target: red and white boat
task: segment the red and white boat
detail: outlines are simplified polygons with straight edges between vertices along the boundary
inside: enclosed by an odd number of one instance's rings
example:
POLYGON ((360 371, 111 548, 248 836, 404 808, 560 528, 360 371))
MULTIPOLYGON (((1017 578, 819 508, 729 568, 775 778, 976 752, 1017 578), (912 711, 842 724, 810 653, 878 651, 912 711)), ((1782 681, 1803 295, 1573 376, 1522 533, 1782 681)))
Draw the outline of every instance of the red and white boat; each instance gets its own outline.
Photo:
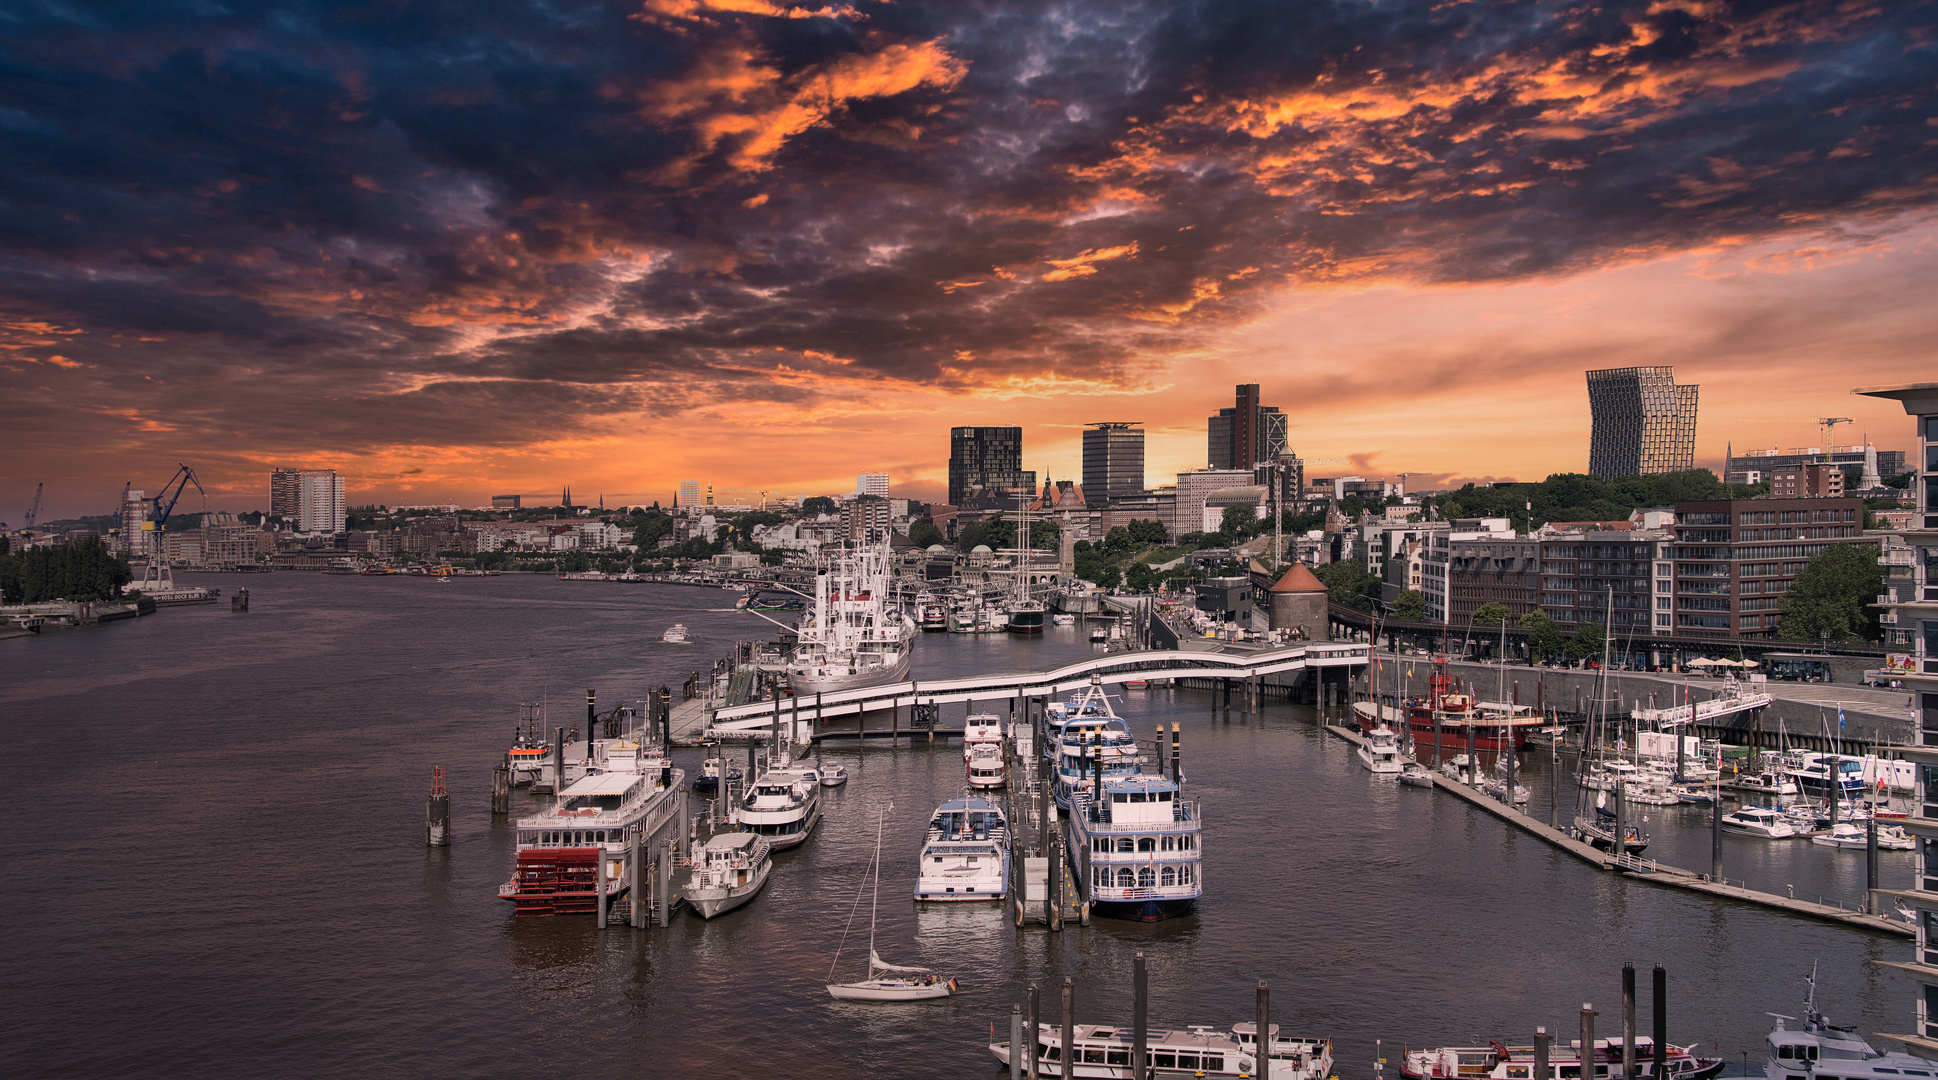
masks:
MULTIPOLYGON (((1408 1080, 1524 1080, 1531 1076, 1536 1054, 1532 1046, 1507 1046, 1498 1040, 1485 1047, 1456 1047, 1405 1050, 1400 1074, 1408 1080)), ((1663 1080, 1709 1080, 1723 1070, 1724 1059, 1695 1057, 1692 1046, 1667 1045, 1663 1080)), ((1596 1039, 1591 1080, 1624 1080, 1622 1038, 1596 1039)), ((1583 1077, 1579 1040, 1552 1046, 1548 1062, 1556 1077, 1577 1080, 1583 1077)), ((1653 1077, 1654 1042, 1649 1036, 1636 1037, 1637 1080, 1653 1077)))
POLYGON ((1443 751, 1466 751, 1471 728, 1476 751, 1497 752, 1511 745, 1516 750, 1523 748, 1529 734, 1543 725, 1544 719, 1532 710, 1510 704, 1480 702, 1470 693, 1456 691, 1453 678, 1446 670, 1447 660, 1443 657, 1436 660, 1436 669, 1430 680, 1428 697, 1408 701, 1408 723, 1416 750, 1434 746, 1436 722, 1439 728, 1439 745, 1443 751))
MULTIPOLYGON (((519 917, 595 913, 602 901, 610 903, 626 894, 632 876, 629 861, 642 851, 634 839, 659 835, 676 818, 685 815, 684 776, 661 751, 646 749, 637 736, 596 742, 581 777, 568 782, 552 807, 517 821, 517 861, 512 877, 498 889, 500 897, 515 904, 519 917)), ((670 835, 681 836, 684 831, 675 826, 670 835)))
POLYGON ((1006 765, 1001 718, 993 714, 978 714, 966 718, 963 740, 968 785, 975 789, 995 789, 1006 785, 1006 765))

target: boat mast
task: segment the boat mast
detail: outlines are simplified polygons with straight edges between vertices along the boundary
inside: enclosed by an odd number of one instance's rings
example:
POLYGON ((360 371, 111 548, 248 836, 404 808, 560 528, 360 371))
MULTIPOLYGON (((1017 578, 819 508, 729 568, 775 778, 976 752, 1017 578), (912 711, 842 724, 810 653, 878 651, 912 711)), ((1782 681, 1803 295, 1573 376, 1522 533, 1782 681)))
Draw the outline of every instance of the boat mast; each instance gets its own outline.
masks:
POLYGON ((868 974, 870 978, 874 978, 877 953, 875 946, 879 891, 879 865, 882 842, 882 831, 886 809, 878 812, 878 831, 877 844, 872 865, 873 881, 873 897, 871 901, 871 918, 868 974))

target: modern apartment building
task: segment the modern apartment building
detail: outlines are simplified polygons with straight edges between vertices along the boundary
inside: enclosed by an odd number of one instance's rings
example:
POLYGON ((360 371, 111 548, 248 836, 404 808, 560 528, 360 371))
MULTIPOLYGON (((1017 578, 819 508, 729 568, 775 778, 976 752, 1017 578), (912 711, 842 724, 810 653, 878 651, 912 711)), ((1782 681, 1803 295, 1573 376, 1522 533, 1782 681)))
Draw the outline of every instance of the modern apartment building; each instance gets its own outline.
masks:
POLYGON ((1447 551, 1447 587, 1452 625, 1469 624, 1476 609, 1489 602, 1504 604, 1516 619, 1536 609, 1540 598, 1541 543, 1529 537, 1518 537, 1509 532, 1450 542, 1447 551))
POLYGON ((1213 493, 1232 488, 1251 487, 1253 473, 1250 468, 1242 469, 1200 469, 1176 474, 1177 481, 1174 514, 1174 526, 1177 536, 1202 530, 1205 515, 1204 510, 1207 499, 1213 493))
POLYGON ((1918 512, 1903 536, 1906 548, 1887 551, 1885 594, 1879 598, 1887 640, 1906 650, 1886 657, 1891 673, 1911 691, 1918 730, 1914 745, 1898 748, 1902 756, 1918 764, 1920 806, 1904 823, 1917 839, 1915 872, 1909 890, 1895 894, 1916 910, 1917 941, 1911 962, 1889 962, 1922 984, 1915 1006, 1914 1034, 1889 1036, 1921 1056, 1938 1057, 1938 383, 1927 382, 1860 388, 1854 393, 1899 401, 1916 423, 1917 442, 1913 486, 1918 512))
POLYGON ((862 496, 887 497, 890 489, 890 479, 888 474, 882 473, 857 474, 855 494, 862 496))
POLYGON ((1671 472, 1693 468, 1698 392, 1697 385, 1675 385, 1672 366, 1591 370, 1586 373, 1592 420, 1589 472, 1607 481, 1635 475, 1671 472))
MULTIPOLYGON (((1539 607, 1564 630, 1589 623, 1602 625, 1608 632, 1626 637, 1670 633, 1673 626, 1654 613, 1659 605, 1655 573, 1660 553, 1673 537, 1668 531, 1605 530, 1557 534, 1543 539, 1540 546, 1541 577, 1539 607)), ((1659 562, 1666 574, 1669 563, 1659 562)))
POLYGON ((270 478, 270 514, 281 518, 296 531, 304 533, 333 534, 345 531, 344 477, 332 470, 304 470, 274 469, 270 478))
POLYGON ((1243 384, 1236 387, 1235 407, 1222 410, 1207 420, 1207 462, 1212 469, 1242 469, 1250 471, 1256 463, 1274 460, 1286 452, 1288 417, 1276 407, 1260 405, 1260 385, 1243 384))
POLYGON ((1144 432, 1139 422, 1096 422, 1088 425, 1082 436, 1082 487, 1088 500, 1101 504, 1116 497, 1144 491, 1144 432))
POLYGON ((1808 562, 1836 543, 1876 544, 1863 535, 1864 508, 1861 499, 1802 498, 1677 502, 1673 544, 1667 546, 1661 561, 1673 564, 1673 594, 1657 597, 1656 631, 1678 636, 1772 638, 1781 620, 1782 597, 1808 562))
POLYGON ((1022 470, 1022 427, 999 426, 995 427, 957 427, 951 429, 951 452, 949 466, 949 504, 963 507, 974 495, 1001 496, 1022 488, 1034 494, 1035 473, 1022 470))
POLYGON ((843 534, 846 539, 865 542, 877 541, 889 534, 892 518, 892 508, 887 500, 873 496, 861 496, 845 504, 842 509, 843 534))
POLYGON ((1842 498, 1845 494, 1845 476, 1842 468, 1824 464, 1805 464, 1780 468, 1768 474, 1771 498, 1787 499, 1794 498, 1842 498))

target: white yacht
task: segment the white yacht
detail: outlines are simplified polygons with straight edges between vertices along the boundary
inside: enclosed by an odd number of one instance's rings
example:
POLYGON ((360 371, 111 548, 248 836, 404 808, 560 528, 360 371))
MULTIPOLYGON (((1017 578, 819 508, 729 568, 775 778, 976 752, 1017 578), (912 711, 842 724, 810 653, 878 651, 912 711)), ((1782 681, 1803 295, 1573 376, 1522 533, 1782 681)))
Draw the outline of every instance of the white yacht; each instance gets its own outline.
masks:
MULTIPOLYGON (((1869 839, 1867 826, 1848 821, 1840 821, 1827 832, 1812 837, 1811 842, 1816 845, 1847 849, 1868 849, 1869 839)), ((1878 825, 1877 830, 1877 845, 1880 850, 1910 850, 1916 846, 1905 830, 1898 826, 1878 825)))
POLYGON ((1009 849, 1006 817, 992 800, 973 795, 947 801, 936 810, 928 828, 920 855, 914 898, 918 901, 974 901, 1001 900, 1007 893, 1009 877, 1009 849))
MULTIPOLYGON (((1146 1034, 1147 1069, 1153 1077, 1257 1077, 1261 1080, 1324 1080, 1332 1074, 1334 1064, 1330 1039, 1286 1037, 1276 1023, 1269 1026, 1269 1069, 1256 1069, 1256 1024, 1248 1021, 1223 1031, 1196 1025, 1180 1029, 1150 1028, 1146 1034)), ((1072 1076, 1132 1080, 1130 1057, 1133 1034, 1131 1027, 1078 1024, 1072 1026, 1072 1076)), ((1063 1076, 1061 1028, 1054 1024, 1039 1024, 1035 1049, 1036 1075, 1046 1077, 1063 1076)), ((990 1051, 1007 1067, 1014 1049, 1007 1041, 991 1042, 990 1051)))
POLYGON ((823 787, 837 787, 845 785, 848 779, 848 775, 844 765, 836 762, 823 765, 820 769, 820 782, 823 787))
POLYGON ((1782 839, 1795 837, 1798 831, 1776 811, 1765 806, 1745 805, 1720 819, 1720 827, 1726 830, 1742 834, 1760 836, 1771 839, 1782 839))
POLYGON ((1397 732, 1383 722, 1366 733, 1365 741, 1357 748, 1357 759, 1365 769, 1376 774, 1398 774, 1403 770, 1406 760, 1400 750, 1397 732))
POLYGON ((693 873, 682 894, 693 910, 704 920, 746 904, 763 887, 771 871, 771 845, 765 837, 748 831, 715 834, 695 855, 693 873))
POLYGON ((689 641, 689 631, 685 625, 676 623, 664 632, 661 639, 663 643, 685 643, 689 641))
POLYGON ((1738 791, 1780 799, 1795 797, 1800 793, 1795 782, 1782 773, 1771 771, 1742 773, 1722 782, 1722 787, 1738 791))
POLYGON ((886 543, 839 550, 816 574, 813 601, 799 622, 799 640, 787 668, 788 682, 797 694, 830 692, 895 682, 907 678, 916 623, 900 610, 888 606, 891 592, 891 567, 886 543))
POLYGON ((1835 1076, 1842 1080, 1931 1080, 1938 1075, 1938 1062, 1901 1052, 1880 1053, 1851 1028, 1830 1025, 1814 1004, 1815 976, 1814 966, 1801 1029, 1786 1026, 1797 1018, 1771 1013, 1778 1021, 1766 1038, 1765 1080, 1799 1080, 1835 1076))
POLYGON ((580 777, 567 783, 552 806, 516 822, 517 854, 513 876, 499 888, 500 897, 515 904, 517 916, 595 913, 602 897, 610 901, 626 891, 629 830, 654 832, 683 810, 684 774, 659 750, 645 748, 637 732, 631 737, 599 741, 591 746, 580 777))
POLYGON ((788 767, 784 764, 770 769, 751 784, 745 796, 733 812, 733 818, 743 829, 766 837, 774 850, 791 848, 805 841, 820 818, 819 798, 821 789, 819 772, 813 768, 788 767))
POLYGON ((1006 757, 1001 718, 993 714, 975 714, 966 719, 963 739, 967 783, 971 788, 988 790, 1004 787, 1006 780, 1006 757))

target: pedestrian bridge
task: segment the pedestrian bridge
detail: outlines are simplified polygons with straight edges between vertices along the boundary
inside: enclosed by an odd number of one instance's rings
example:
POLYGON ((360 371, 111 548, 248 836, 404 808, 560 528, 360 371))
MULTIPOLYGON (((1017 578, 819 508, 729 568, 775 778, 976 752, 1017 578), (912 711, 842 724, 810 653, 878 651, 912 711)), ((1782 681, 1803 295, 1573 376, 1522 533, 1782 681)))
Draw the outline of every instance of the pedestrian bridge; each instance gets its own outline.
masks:
POLYGON ((1304 643, 1267 650, 1231 652, 1155 650, 1109 653, 1046 669, 943 679, 913 680, 823 694, 780 698, 714 709, 706 729, 708 738, 744 736, 758 733, 780 724, 812 724, 808 731, 817 731, 823 721, 909 707, 985 701, 995 708, 1001 703, 1036 697, 1057 697, 1083 688, 1095 677, 1105 685, 1120 685, 1127 682, 1187 678, 1229 679, 1235 682, 1301 670, 1350 669, 1368 664, 1369 645, 1358 643, 1304 643))

